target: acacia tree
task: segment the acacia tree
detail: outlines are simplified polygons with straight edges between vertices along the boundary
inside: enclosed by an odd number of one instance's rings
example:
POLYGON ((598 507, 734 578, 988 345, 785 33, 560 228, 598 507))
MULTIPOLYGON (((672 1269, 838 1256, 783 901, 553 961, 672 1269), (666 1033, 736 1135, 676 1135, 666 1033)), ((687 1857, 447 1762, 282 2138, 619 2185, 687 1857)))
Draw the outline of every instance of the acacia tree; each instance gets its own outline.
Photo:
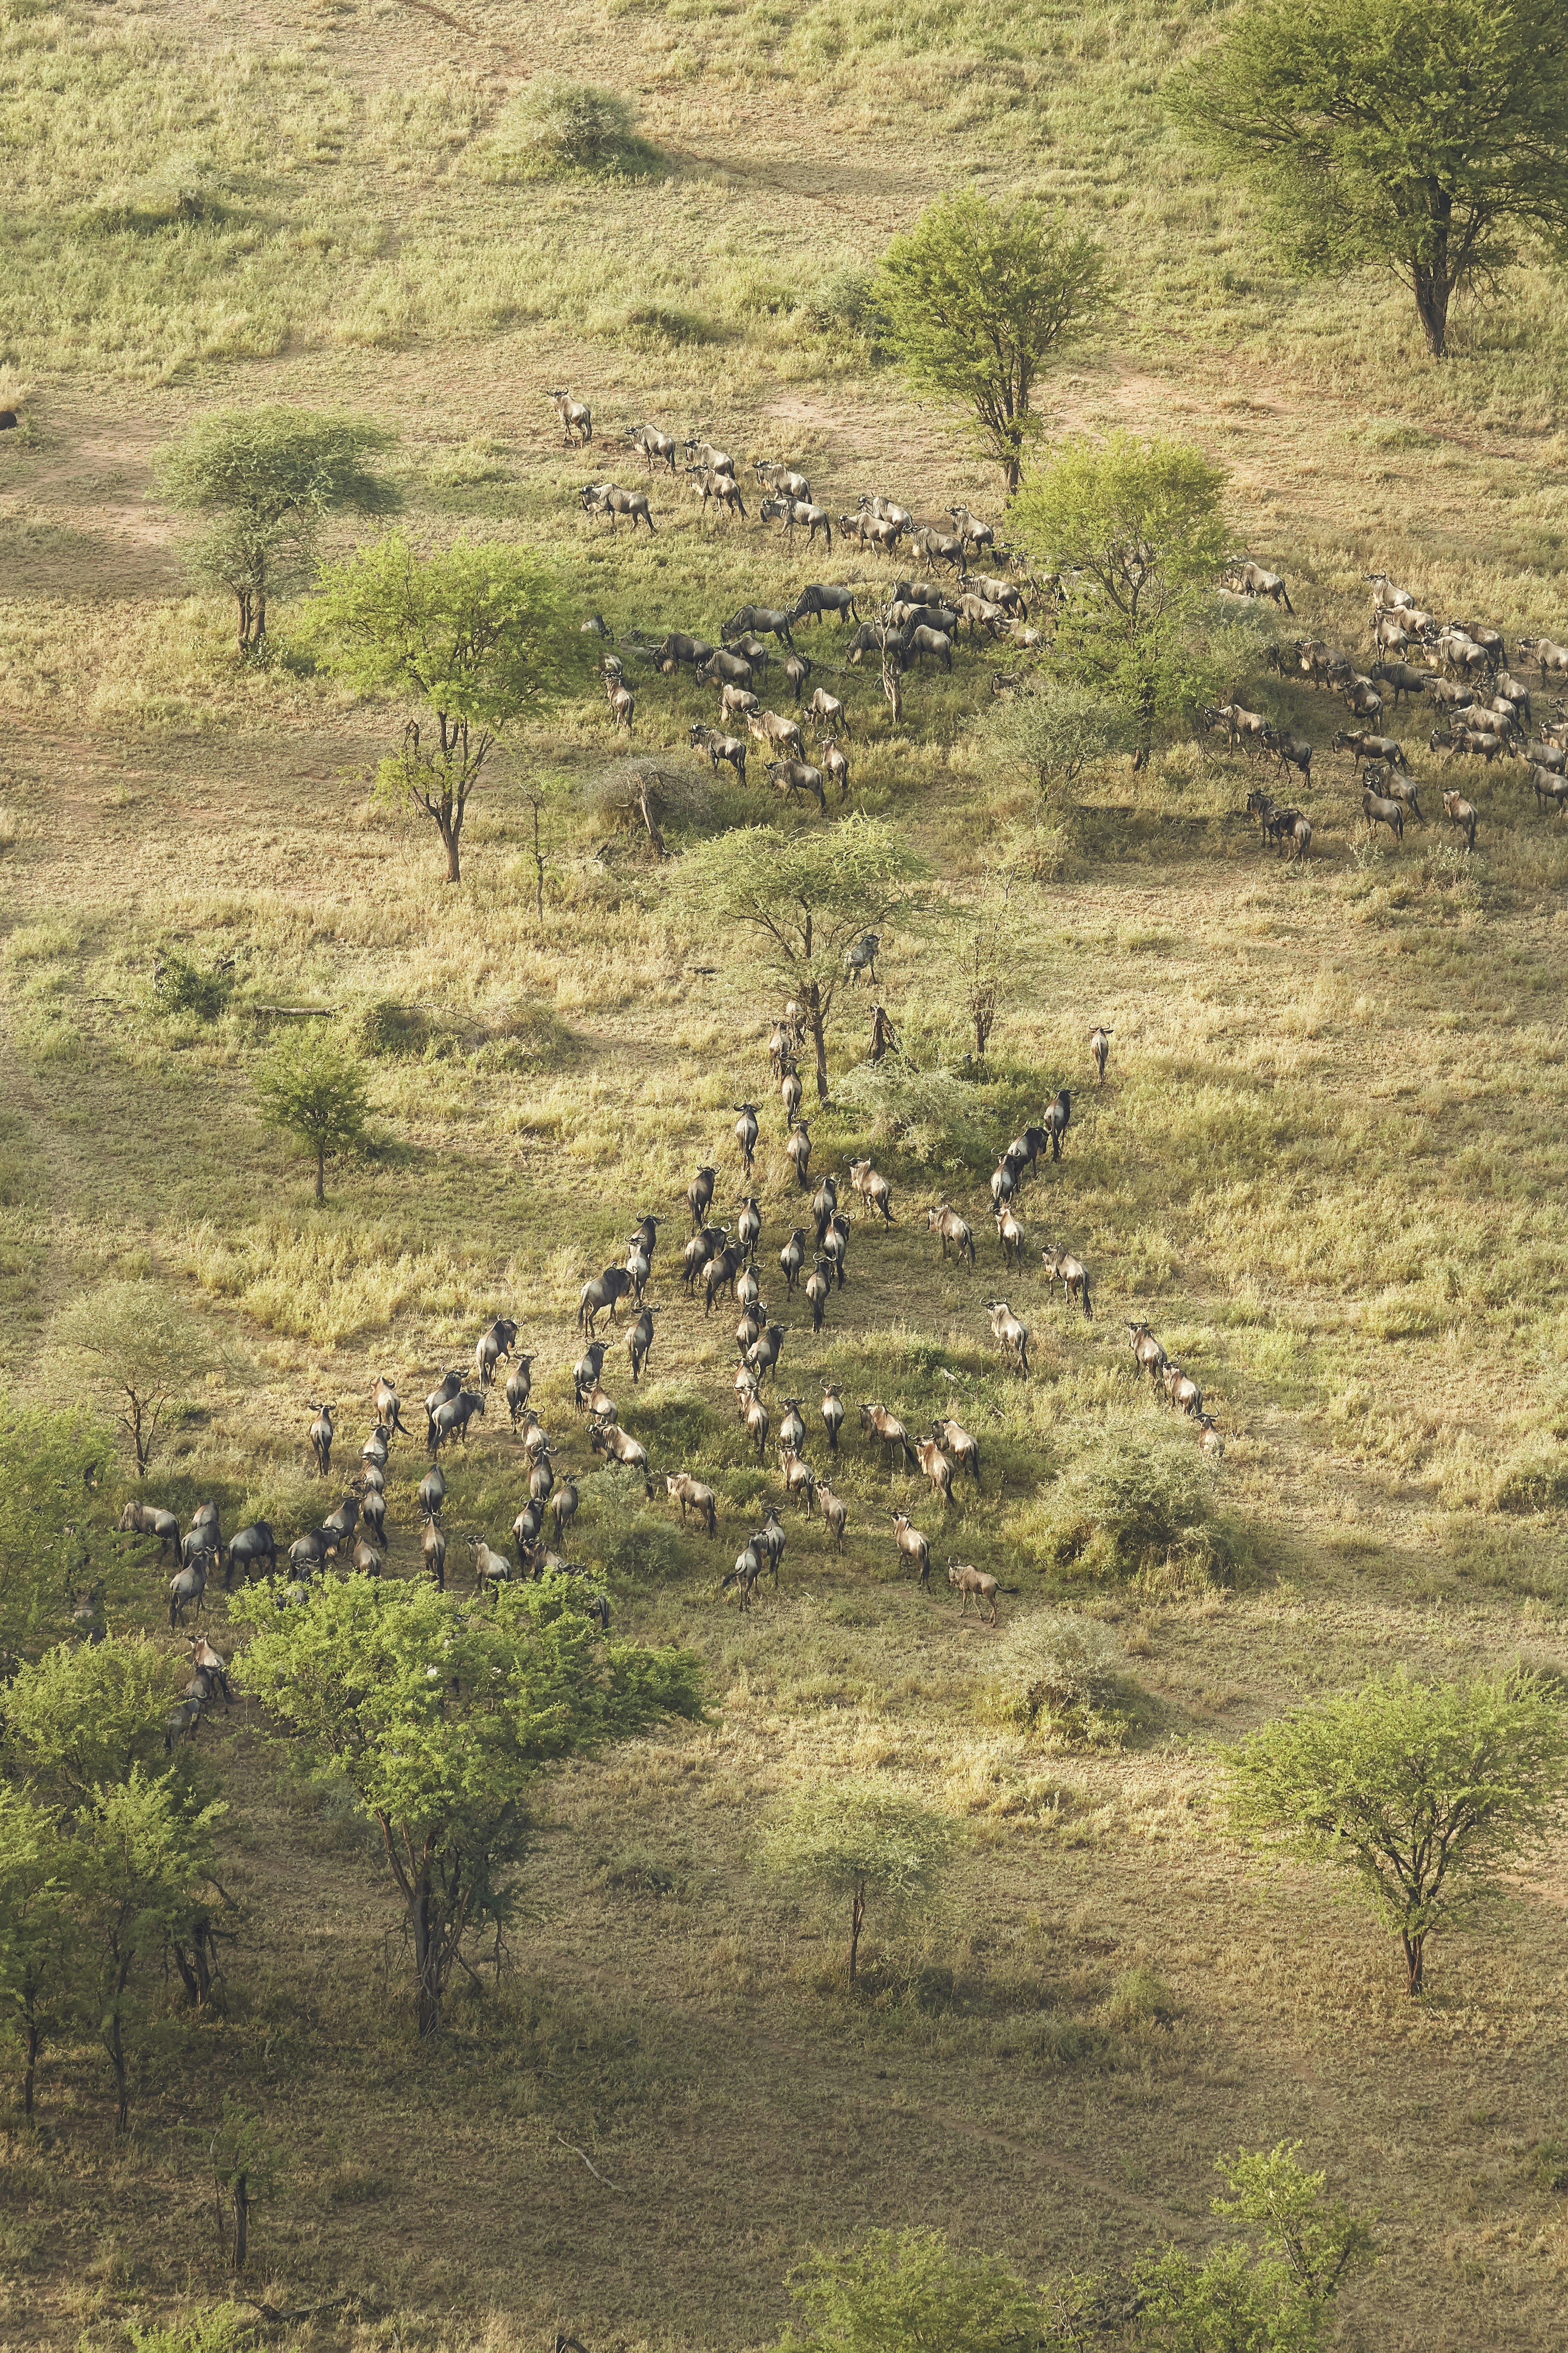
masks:
POLYGON ((331 513, 387 514, 399 504, 396 489, 365 462, 395 446, 396 436, 367 421, 279 406, 225 412, 197 419, 179 439, 160 451, 156 470, 160 490, 172 505, 212 516, 210 526, 188 551, 193 569, 224 586, 237 600, 239 651, 256 651, 266 638, 268 597, 308 572, 323 522, 331 513))
POLYGON ((716 911, 747 935, 760 969, 781 979, 801 1007, 814 1042, 818 1098, 826 1101, 828 1087, 826 1032, 845 975, 844 954, 860 934, 914 907, 916 887, 928 871, 885 821, 852 816, 829 832, 787 835, 759 827, 730 832, 689 852, 680 864, 677 885, 689 911, 710 924, 716 911))
POLYGON ((868 1900, 878 1899, 896 1910, 931 1891, 952 1841, 948 1825, 917 1801, 875 1782, 849 1780, 808 1790, 787 1808, 773 1825, 765 1849, 772 1866, 783 1875, 802 1882, 848 1907, 847 1982, 853 1987, 857 1979, 858 1947, 868 1900))
POLYGON ((164 1287, 150 1281, 113 1279, 68 1303, 53 1321, 52 1338, 62 1358, 81 1369, 114 1403, 117 1424, 130 1443, 139 1477, 144 1477, 172 1414, 194 1384, 218 1363, 218 1352, 200 1322, 164 1287))
POLYGON ((1372 2258, 1373 2236, 1365 2221, 1326 2195, 1326 2175, 1308 2172, 1299 2159, 1300 2144, 1279 2144, 1271 2151, 1243 2151, 1216 2164, 1232 2194, 1212 2200, 1214 2213, 1256 2231, 1262 2245, 1232 2244, 1199 2261, 1173 2247, 1162 2256, 1145 2258, 1134 2269, 1138 2344, 1154 2353, 1311 2353, 1321 2343, 1331 2305, 1351 2269, 1372 2258))
POLYGON ((316 1160, 315 1200, 324 1202, 325 1162, 363 1147, 367 1134, 367 1082, 362 1064, 327 1033, 281 1039, 263 1063, 256 1082, 264 1119, 268 1125, 293 1135, 316 1160))
POLYGON ((173 1949, 189 1940, 211 1905, 212 1831, 227 1809, 217 1801, 197 1810, 184 1802, 168 1777, 150 1778, 136 1765, 121 1786, 96 1788, 76 1824, 68 1852, 83 2000, 110 2062, 117 2094, 116 2133, 127 2131, 130 2102, 130 2033, 153 1979, 173 1949))
POLYGON ((21 2044, 24 2118, 30 2126, 33 2120, 37 2061, 47 2031, 64 2002, 68 1976, 59 1842, 53 1816, 28 1793, 0 1781, 0 2031, 21 2044))
POLYGON ((894 238, 880 264, 879 290, 888 341, 915 385, 972 409, 980 447, 1002 470, 1008 497, 1017 489, 1025 446, 1040 430, 1031 405, 1036 383, 1047 363, 1075 332, 1081 332, 1104 306, 1107 275, 1102 248, 1033 199, 1000 204, 970 188, 928 207, 910 230, 894 238))
POLYGON ((466 543, 422 554, 391 533, 341 565, 325 567, 305 612, 304 631, 326 668, 362 692, 387 692, 418 707, 405 723, 401 750, 380 765, 378 791, 423 811, 435 826, 447 853, 448 882, 460 881, 460 840, 468 804, 501 730, 543 712, 567 690, 582 663, 581 635, 563 587, 542 562, 519 548, 466 543))
POLYGON ((1223 38, 1177 79, 1170 100, 1176 118, 1227 164, 1246 173, 1264 190, 1289 257, 1305 268, 1344 273, 1374 263, 1391 269, 1412 291, 1430 352, 1445 354, 1450 306, 1462 289, 1513 259, 1520 231, 1561 232, 1568 224, 1568 26, 1546 0, 1397 0, 1369 13, 1344 0, 1264 0, 1234 20, 1223 38))
POLYGON ((269 1710, 275 1737, 347 1784, 361 1812, 379 1829, 387 1867, 403 1898, 412 1946, 420 2036, 438 2035, 445 1993, 466 1937, 509 1916, 509 1876, 527 1851, 531 1799, 542 1776, 570 1757, 590 1754, 666 1716, 700 1715, 700 1667, 692 1653, 612 1641, 599 1636, 570 1579, 504 1588, 489 1616, 427 1585, 353 1578, 285 1607, 260 1588, 235 1599, 232 1611, 254 1630, 232 1672, 269 1710))
POLYGON ((1428 1685, 1400 1672, 1345 1697, 1300 1710, 1254 1735, 1234 1753, 1229 1768, 1233 1819, 1243 1831, 1276 1838, 1290 1851, 1346 1871, 1402 1943, 1411 1996, 1423 1991, 1425 1947, 1431 1934, 1463 1915, 1509 1858, 1543 1838, 1568 1776, 1568 1741, 1559 1704, 1537 1679, 1512 1674, 1428 1685))
POLYGON ((1215 588, 1233 544, 1221 503, 1226 475, 1195 447, 1168 438, 1143 442, 1120 433, 1102 445, 1069 441, 1027 483, 1015 509, 1017 533, 1049 570, 1068 575, 1069 587, 1057 630, 1057 660, 1067 674, 1126 712, 1137 766, 1146 763, 1161 721, 1190 712, 1212 688, 1212 666, 1205 661, 1205 633, 1215 613, 1215 588))

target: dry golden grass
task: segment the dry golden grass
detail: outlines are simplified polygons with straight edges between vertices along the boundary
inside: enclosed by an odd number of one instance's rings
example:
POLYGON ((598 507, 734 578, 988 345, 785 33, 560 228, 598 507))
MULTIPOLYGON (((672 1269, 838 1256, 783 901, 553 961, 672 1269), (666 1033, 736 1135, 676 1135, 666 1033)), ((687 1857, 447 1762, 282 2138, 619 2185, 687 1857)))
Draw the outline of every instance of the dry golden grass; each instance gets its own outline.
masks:
MULTIPOLYGON (((856 1234, 847 1289, 819 1340, 791 1309, 783 1390, 831 1375, 922 1418, 957 1390, 987 1463, 984 1493, 923 1520, 949 1549, 1005 1570, 1000 1640, 895 1577, 886 1513, 916 1490, 848 1442, 847 1552, 791 1519, 778 1600, 721 1609, 719 1559, 768 1493, 727 1403, 731 1317, 707 1323, 668 1279, 681 1190, 763 1082, 770 1007, 718 928, 695 944, 671 928, 656 877, 602 847, 572 792, 616 747, 592 702, 498 767, 467 841, 459 894, 427 842, 364 797, 395 714, 350 706, 283 663, 242 670, 226 615, 184 598, 171 521, 146 500, 155 443, 208 400, 355 405, 402 430, 412 529, 549 544, 612 625, 710 625, 809 575, 757 529, 707 535, 663 489, 654 544, 611 543, 574 513, 571 489, 647 413, 805 464, 837 512, 868 487, 934 512, 994 489, 942 421, 813 322, 806 297, 977 165, 982 185, 1040 185, 1090 202, 1136 261, 1106 345, 1052 383, 1057 420, 1182 430, 1233 466, 1239 528, 1289 575, 1303 628, 1353 636, 1374 563, 1438 606, 1562 634, 1560 322, 1550 280, 1524 272, 1458 364, 1436 371, 1378 290, 1286 285, 1234 206, 1152 130, 1163 61, 1193 34, 1144 12, 998 23, 976 11, 599 9, 544 25, 493 0, 451 9, 259 0, 69 17, 100 65, 91 109, 16 179, 31 437, 0 445, 0 1353, 16 1390, 58 1394, 42 1335, 52 1306, 109 1269, 155 1269, 233 1342, 158 1479, 187 1511, 200 1492, 292 1526, 312 1510, 302 1402, 396 1373, 407 1395, 515 1311, 534 1347, 536 1397, 584 1467, 571 1424, 582 1280, 645 1208, 670 1207, 655 1293, 668 1303, 644 1384, 614 1392, 657 1463, 700 1462, 719 1489, 723 1537, 683 1536, 664 1504, 584 1481, 581 1548, 613 1564, 618 1625, 697 1643, 710 1663, 715 1717, 563 1783, 506 1971, 441 2052, 411 2049, 391 1917, 362 1836, 280 1777, 250 1720, 217 1728, 214 1760, 235 1806, 227 2010, 153 2042, 130 2148, 115 2153, 90 2054, 50 2060, 41 2094, 47 2137, 0 2141, 0 2349, 116 2341, 221 2292, 204 2136, 225 2088, 267 2110, 289 2168, 255 2225, 258 2269, 284 2303, 362 2286, 374 2308, 300 2342, 499 2352, 570 2329, 591 2349, 739 2348, 775 2337, 806 2246, 874 2223, 929 2221, 1026 2269, 1204 2242, 1218 2150, 1300 2137, 1337 2189, 1378 2215, 1383 2262, 1357 2289, 1342 2337, 1452 2353, 1553 2341, 1568 2269, 1562 2196, 1536 2186, 1530 2152, 1563 2134, 1563 1851, 1434 1959, 1435 1995, 1418 2012, 1373 1928, 1311 1875, 1252 1872, 1212 1803, 1226 1741, 1394 1658, 1433 1673, 1520 1657, 1564 1665, 1566 831, 1536 817, 1511 772, 1464 777, 1482 813, 1476 856, 1414 833, 1403 852, 1365 850, 1333 717, 1305 688, 1280 707, 1323 744, 1309 802, 1321 865, 1295 879, 1266 861, 1239 810, 1249 778, 1196 746, 1044 811, 984 723, 977 678, 921 681, 901 741, 859 681, 858 805, 892 815, 928 855, 945 913, 888 944, 884 997, 909 1037, 954 1034, 944 941, 956 913, 1008 865, 1020 987, 975 1117, 999 1146, 1058 1082, 1080 1086, 1066 1155, 1024 1203, 1032 1243, 1062 1241, 1089 1261, 1096 1320, 1047 1303, 1035 1258, 1002 1286, 981 1172, 875 1145, 890 1168, 900 1222, 856 1234), (1064 1493, 1098 1447, 1169 1442, 1158 1408, 1134 1395, 1121 1327, 1146 1313, 1214 1399, 1228 1436, 1215 1501, 1241 1561, 1237 1587, 1124 1586, 1054 1566, 1064 1493), (842 1994, 834 1932, 751 1865, 765 1806, 802 1778, 847 1766, 920 1792, 961 1826, 959 1862, 938 1910, 898 1937, 878 1937, 864 1999, 842 1994), (374 1060, 377 1153, 310 1210, 306 1170, 260 1128, 250 1082, 272 1002, 420 1009, 412 1041, 374 1060), (642 189, 499 190, 482 142, 525 70, 616 61, 677 170, 642 189), (1066 1753, 999 1717, 1013 1630, 1042 1608, 1089 1610, 1119 1657, 1121 1745, 1066 1753), (179 161, 164 111, 211 111, 238 220, 186 235, 74 221, 109 177, 135 195, 179 161), (153 954, 237 960, 230 1012, 208 1025, 160 1013, 153 954), (1000 1370, 977 1303, 1005 1286, 1036 1328, 1026 1388, 1000 1370), (982 1263, 942 1267, 918 1211, 944 1189, 975 1218, 982 1263), (544 926, 514 776, 555 779, 544 926), (556 448, 542 396, 555 382, 593 398, 592 465, 556 448), (722 341, 627 334, 628 307, 692 313, 722 341), (1089 1084, 1085 1035, 1114 1032, 1103 1093, 1089 1084), (74 343, 49 306, 91 296, 74 343)), ((448 1520, 499 1538, 518 1506, 512 1442, 492 1413, 457 1470, 448 1520)), ((637 746, 674 749, 706 706, 685 687, 644 691, 637 746)), ((771 1103, 757 1187, 775 1250, 793 1212, 771 1103)), ((416 1462, 399 1450, 391 1485, 394 1574, 411 1568, 416 1462)), ((117 1624, 151 1620, 159 1581, 145 1565, 110 1565, 117 1624)), ((874 1133, 847 1103, 814 1122, 820 1161, 874 1133)), ((58 38, 61 19, 14 10, 1 55, 58 38)), ((868 1013, 848 1006, 835 1069, 860 1052, 868 1013)))

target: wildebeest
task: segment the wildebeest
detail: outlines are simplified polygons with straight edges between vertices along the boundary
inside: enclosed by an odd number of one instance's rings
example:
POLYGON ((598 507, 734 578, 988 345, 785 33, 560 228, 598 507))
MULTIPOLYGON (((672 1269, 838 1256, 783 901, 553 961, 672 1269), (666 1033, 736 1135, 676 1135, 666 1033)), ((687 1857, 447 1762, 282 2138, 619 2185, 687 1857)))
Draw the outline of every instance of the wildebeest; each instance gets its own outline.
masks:
POLYGON ((667 1493, 680 1504, 682 1525, 684 1525, 689 1508, 695 1511, 705 1525, 710 1538, 717 1535, 717 1502, 715 1490, 685 1472, 667 1475, 667 1493))
POLYGON ((1097 1026, 1090 1035, 1089 1049, 1092 1061, 1096 1070, 1100 1083, 1103 1085, 1109 1055, 1109 1043, 1111 1033, 1102 1026, 1097 1026))
POLYGON ((1029 1370, 1027 1352, 1030 1330, 1011 1310, 1010 1303, 1005 1301, 985 1302, 993 1335, 1005 1351, 1015 1358, 1021 1373, 1027 1375, 1029 1370))
POLYGON ((903 1513, 896 1512, 891 1514, 896 1546, 904 1558, 910 1562, 916 1572, 918 1584, 924 1588, 929 1583, 930 1552, 929 1540, 903 1513))
POLYGON ((1080 1300, 1086 1319, 1092 1319, 1089 1275, 1080 1261, 1057 1246, 1047 1246, 1042 1250, 1042 1263, 1049 1292, 1057 1279, 1062 1280, 1065 1301, 1080 1300))
POLYGON ((171 1547, 177 1558, 181 1539, 181 1531, 177 1517, 174 1513, 146 1504, 128 1503, 117 1524, 117 1533, 141 1535, 158 1538, 160 1561, 166 1556, 171 1547))
POLYGON ((577 1315, 578 1327, 593 1335, 597 1315, 607 1311, 614 1323, 619 1301, 631 1292, 632 1278, 625 1266, 605 1268, 598 1277, 590 1280, 582 1287, 577 1315))
POLYGON ((950 1560, 948 1566, 948 1579, 951 1587, 959 1591, 962 1597, 961 1615, 966 1614, 970 1599, 973 1596, 978 1609, 988 1604, 991 1613, 989 1623, 994 1627, 998 1624, 997 1598, 1000 1589, 997 1578, 989 1572, 984 1572, 970 1564, 959 1564, 950 1560))
POLYGON ((910 1469, 918 1467, 916 1457, 903 1422, 889 1412, 879 1402, 862 1402, 859 1408, 861 1430, 874 1435, 889 1451, 889 1470, 895 1467, 900 1455, 910 1469))
POLYGON ((317 1417, 310 1426, 310 1438, 317 1463, 319 1475, 325 1477, 330 1475, 331 1454, 334 1433, 332 1409, 330 1404, 316 1405, 312 1400, 310 1409, 317 1417))
POLYGON ((226 1590, 230 1588, 236 1570, 240 1570, 242 1577, 264 1564, 269 1575, 276 1570, 277 1548, 272 1528, 268 1522, 262 1520, 252 1524, 237 1532, 228 1546, 224 1580, 226 1590))
POLYGON ((429 1444, 432 1456, 437 1454, 442 1446, 455 1434, 465 1446, 468 1423, 475 1415, 483 1416, 486 1410, 486 1401, 482 1393, 460 1391, 458 1396, 446 1401, 433 1416, 429 1444))
POLYGON ((1058 1092, 1043 1115, 1042 1124, 1050 1141, 1053 1160, 1059 1160, 1062 1142, 1071 1119, 1071 1096, 1069 1089, 1062 1089, 1058 1092))
POLYGON ((827 1433, 830 1451, 837 1453, 839 1434, 845 1417, 845 1409, 837 1385, 825 1382, 823 1387, 823 1398, 822 1416, 827 1433))
POLYGON ((966 1259, 972 1267, 975 1261, 973 1233, 970 1225, 945 1202, 928 1208, 928 1229, 940 1234, 942 1258, 947 1258, 950 1244, 955 1249, 960 1259, 966 1259))
POLYGON ((520 1355, 510 1367, 504 1390, 512 1429, 516 1430, 531 1394, 532 1356, 520 1355))
POLYGON ((612 534, 620 516, 630 516, 634 536, 638 520, 646 523, 651 535, 655 530, 647 495, 640 491, 628 491, 612 481, 605 484, 581 486, 580 501, 584 513, 591 517, 608 514, 612 534))
POLYGON ((562 387, 546 395, 555 409, 558 421, 563 426, 564 445, 571 448, 574 443, 585 447, 592 439, 592 412, 589 405, 574 399, 569 391, 562 387))
POLYGON ((1468 849, 1474 850, 1478 813, 1473 806, 1458 792, 1444 792, 1443 804, 1446 818, 1466 834, 1468 849))
POLYGON ((489 1387, 492 1382, 496 1366, 502 1358, 509 1356, 516 1341, 519 1326, 514 1319, 498 1318, 476 1344, 475 1362, 481 1387, 489 1387))

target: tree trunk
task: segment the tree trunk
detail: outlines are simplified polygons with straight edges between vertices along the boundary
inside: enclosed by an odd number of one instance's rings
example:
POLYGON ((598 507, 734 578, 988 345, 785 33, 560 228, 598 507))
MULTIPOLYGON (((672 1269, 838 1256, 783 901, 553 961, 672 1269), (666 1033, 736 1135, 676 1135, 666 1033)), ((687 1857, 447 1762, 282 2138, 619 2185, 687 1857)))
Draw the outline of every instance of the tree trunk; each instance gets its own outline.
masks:
POLYGON ((37 2065, 42 2041, 42 2029, 35 2019, 29 2015, 26 2017, 26 2041, 24 2077, 23 2081, 25 2122, 30 2128, 34 2118, 35 2090, 37 2065))
POLYGON ((1402 1931, 1402 1940, 1407 1968, 1407 1991, 1412 1999, 1419 1998, 1423 1992, 1424 1947, 1427 1931, 1422 1930, 1412 1936, 1409 1933, 1402 1931))
POLYGON ((446 848, 447 866, 447 879, 449 884, 457 884, 461 881, 458 835, 446 821, 441 824, 442 838, 446 848))
POLYGON ((410 1912, 414 1933, 417 1982, 417 2029, 421 2040, 435 2040, 441 2031, 441 1988, 437 1944, 430 1926, 428 1888, 422 1883, 417 1886, 410 1901, 410 1912))
POLYGON ((865 1900, 864 1883, 859 1883, 854 1892, 852 1908, 852 1926, 848 1959, 848 1982, 852 1986, 856 1983, 858 1968, 858 1949, 864 1918, 865 1900))
POLYGON ((809 986, 805 1002, 809 1025, 815 1047, 816 1088, 819 1103, 827 1101, 828 1081, 825 1033, 825 1018, 818 985, 814 980, 809 986))
POLYGON ((250 640, 252 613, 251 599, 248 593, 237 593, 237 599, 238 611, 237 627, 237 646, 241 656, 247 651, 250 640))
POLYGON ((267 625, 267 600, 265 584, 258 587, 257 594, 255 627, 252 635, 252 650, 258 649, 265 638, 267 625))
POLYGON ((245 2268, 247 2255, 248 2193, 247 2177, 241 2173, 236 2176, 233 2186, 235 2207, 234 2266, 237 2274, 245 2268))
POLYGON ((324 1204, 324 1147, 318 1147, 315 1198, 318 1204, 324 1204))
POLYGON ((1413 282, 1416 305, 1430 352, 1436 359, 1445 356, 1447 318, 1452 291, 1444 265, 1433 268, 1419 264, 1413 266, 1413 282))
POLYGON ((129 2094, 128 2067, 123 2043, 120 2010, 116 2007, 110 2014, 102 2037, 114 2076, 117 2091, 116 2135, 121 2137, 128 2131, 129 2094))

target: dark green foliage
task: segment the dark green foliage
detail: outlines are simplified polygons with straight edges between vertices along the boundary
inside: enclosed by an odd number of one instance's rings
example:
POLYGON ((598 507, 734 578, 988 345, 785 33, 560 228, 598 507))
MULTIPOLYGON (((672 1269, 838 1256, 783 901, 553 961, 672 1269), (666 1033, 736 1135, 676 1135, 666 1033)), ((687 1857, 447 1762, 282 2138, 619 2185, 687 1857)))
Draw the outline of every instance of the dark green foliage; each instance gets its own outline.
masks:
POLYGON ((1299 267, 1343 273, 1382 263, 1411 288, 1430 352, 1444 355, 1451 301, 1467 285, 1489 280, 1515 253, 1521 232, 1559 236, 1568 225, 1568 29, 1546 0, 1396 1, 1368 15, 1349 0, 1268 0, 1238 16, 1223 39, 1176 81, 1173 112, 1226 164, 1247 174, 1267 195, 1279 239, 1299 267))
POLYGON ((358 1810, 379 1827, 389 1871, 405 1902, 413 1947, 420 2034, 439 2033, 444 1995, 466 1939, 510 1916, 513 1876, 531 1840, 532 1791, 552 1767, 674 1715, 694 1718, 701 1713, 700 1672, 693 1654, 603 1639, 584 1614, 582 1581, 565 1577, 502 1589, 487 1615, 426 1584, 386 1583, 358 1577, 314 1589, 305 1603, 284 1607, 271 1591, 250 1590, 234 1609, 253 1633, 237 1668, 245 1687, 267 1704, 277 1735, 314 1767, 347 1781, 358 1810))
POLYGON ((328 1030, 311 1024, 304 1030, 286 1037, 274 1047, 257 1076, 257 1092, 267 1124, 293 1136, 316 1160, 315 1200, 324 1201, 325 1161, 362 1148, 366 1139, 368 1099, 363 1070, 328 1030))
MULTIPOLYGON (((1045 570, 1067 576, 1055 649, 1062 675, 1122 715, 1142 765, 1163 729, 1185 721, 1217 685, 1209 643, 1218 617, 1214 591, 1233 543, 1221 504, 1226 473, 1191 444, 1117 434, 1104 443, 1068 442, 1028 481, 1016 505, 1016 528, 1045 570)), ((1041 765, 1055 765, 1060 754, 1041 748, 1041 765)))

